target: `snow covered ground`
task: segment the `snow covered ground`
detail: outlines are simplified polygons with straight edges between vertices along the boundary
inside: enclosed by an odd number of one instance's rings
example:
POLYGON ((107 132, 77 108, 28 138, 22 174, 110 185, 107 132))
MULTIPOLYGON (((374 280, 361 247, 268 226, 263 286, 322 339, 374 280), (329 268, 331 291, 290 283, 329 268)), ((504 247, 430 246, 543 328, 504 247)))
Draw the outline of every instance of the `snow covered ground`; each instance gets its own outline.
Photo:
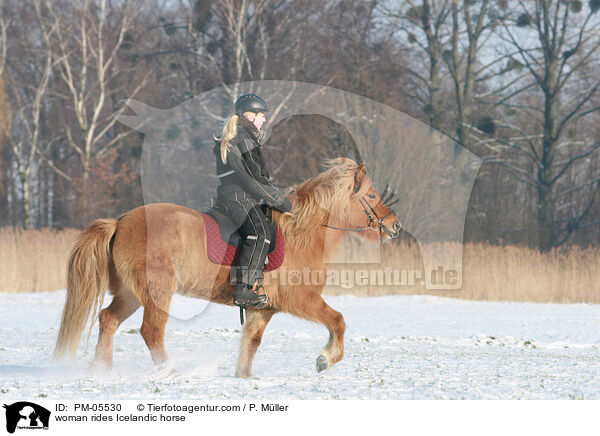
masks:
POLYGON ((50 361, 65 295, 63 291, 31 294, 0 294, 0 397, 70 399, 320 399, 600 399, 600 305, 571 305, 477 302, 427 296, 394 296, 363 298, 348 296, 325 297, 329 304, 344 315, 347 324, 345 358, 330 370, 316 374, 315 360, 328 337, 325 328, 284 314, 276 315, 268 326, 254 363, 254 379, 242 380, 234 377, 240 331, 237 309, 211 304, 203 311, 206 303, 178 296, 174 301, 173 313, 193 313, 196 306, 202 314, 192 321, 172 318, 167 327, 166 344, 177 375, 166 377, 156 372, 138 330, 141 323, 141 309, 125 322, 115 337, 115 367, 108 375, 92 376, 87 369, 97 339, 97 326, 93 330, 87 357, 81 356, 77 363, 54 367, 50 361))

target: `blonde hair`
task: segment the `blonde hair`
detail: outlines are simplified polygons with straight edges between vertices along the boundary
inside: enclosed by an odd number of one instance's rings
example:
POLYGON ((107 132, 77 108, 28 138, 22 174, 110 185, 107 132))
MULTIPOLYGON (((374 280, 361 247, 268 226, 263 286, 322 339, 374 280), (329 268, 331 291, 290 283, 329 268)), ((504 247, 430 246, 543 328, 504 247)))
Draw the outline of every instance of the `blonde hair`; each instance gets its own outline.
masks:
POLYGON ((221 158, 224 164, 227 162, 227 156, 228 152, 231 147, 230 141, 237 135, 237 124, 239 117, 236 113, 228 118, 225 122, 222 133, 221 137, 219 138, 221 142, 220 148, 221 154, 221 158))

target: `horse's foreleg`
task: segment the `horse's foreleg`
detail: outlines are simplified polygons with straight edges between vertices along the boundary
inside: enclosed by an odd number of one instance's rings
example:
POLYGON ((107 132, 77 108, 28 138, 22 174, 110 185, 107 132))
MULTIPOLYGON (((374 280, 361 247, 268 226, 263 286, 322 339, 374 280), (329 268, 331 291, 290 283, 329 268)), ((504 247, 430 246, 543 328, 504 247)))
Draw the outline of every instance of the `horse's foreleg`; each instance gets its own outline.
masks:
POLYGON ((290 308, 289 312, 297 316, 319 322, 327 328, 330 334, 329 340, 321 354, 317 359, 317 371, 320 372, 331 367, 342 359, 344 355, 344 336, 346 325, 342 314, 333 309, 322 299, 320 295, 310 293, 297 304, 290 308))
POLYGON ((329 340, 322 353, 317 359, 317 371, 320 372, 332 366, 343 359, 344 353, 344 337, 346 325, 342 314, 336 311, 329 306, 321 299, 322 303, 318 313, 321 317, 320 321, 326 326, 330 334, 329 340))
POLYGON ((256 352, 261 342, 262 336, 268 323, 275 312, 264 310, 248 310, 247 317, 244 327, 240 347, 236 376, 246 378, 252 376, 252 363, 256 352))
POLYGON ((93 367, 100 367, 111 368, 113 363, 113 341, 115 333, 121 323, 135 312, 139 308, 140 304, 136 297, 124 288, 120 288, 115 294, 111 303, 106 309, 102 310, 99 316, 99 336, 94 358, 93 367))

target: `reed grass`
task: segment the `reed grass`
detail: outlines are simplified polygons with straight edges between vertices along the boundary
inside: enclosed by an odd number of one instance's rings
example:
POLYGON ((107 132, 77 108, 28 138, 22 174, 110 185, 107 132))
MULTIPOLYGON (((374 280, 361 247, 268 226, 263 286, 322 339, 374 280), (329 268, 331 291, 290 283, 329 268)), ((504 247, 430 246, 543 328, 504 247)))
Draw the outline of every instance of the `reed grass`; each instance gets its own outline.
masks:
MULTIPOLYGON (((499 246, 482 243, 465 243, 463 249, 462 290, 427 290, 423 285, 393 287, 385 286, 356 286, 350 290, 343 289, 339 286, 326 285, 324 293, 333 295, 348 294, 367 296, 398 294, 426 294, 474 300, 569 303, 600 303, 600 250, 592 248, 568 247, 560 247, 546 253, 530 248, 521 246, 499 246)), ((380 250, 381 264, 367 264, 352 263, 357 268, 373 268, 390 267, 396 269, 423 269, 420 244, 403 242, 398 244, 382 245, 380 250)), ((356 238, 346 238, 341 247, 337 259, 355 261, 358 253, 366 253, 364 242, 356 238)), ((454 252, 460 247, 459 243, 443 243, 438 248, 443 251, 454 252)))
POLYGON ((68 255, 79 232, 73 229, 55 231, 46 229, 40 230, 24 230, 20 228, 5 227, 0 229, 0 292, 16 293, 21 292, 35 292, 62 289, 66 288, 66 267, 68 255))
MULTIPOLYGON (((395 294, 427 294, 474 300, 569 303, 600 303, 600 250, 589 248, 559 248, 543 254, 532 248, 516 246, 497 246, 480 243, 466 243, 463 248, 462 290, 432 291, 419 284, 394 287, 368 284, 360 286, 355 284, 350 288, 327 284, 323 292, 330 295, 349 294, 360 296, 371 296, 395 294)), ((34 292, 64 289, 66 285, 66 264, 69 253, 79 232, 73 228, 61 231, 43 230, 26 230, 5 227, 0 229, 0 292, 34 292)), ((411 270, 419 270, 423 268, 420 244, 406 242, 377 245, 352 237, 346 237, 330 269, 364 269, 369 270, 387 268, 411 270)), ((458 243, 445 243, 438 246, 441 251, 453 252, 459 247, 458 243)))

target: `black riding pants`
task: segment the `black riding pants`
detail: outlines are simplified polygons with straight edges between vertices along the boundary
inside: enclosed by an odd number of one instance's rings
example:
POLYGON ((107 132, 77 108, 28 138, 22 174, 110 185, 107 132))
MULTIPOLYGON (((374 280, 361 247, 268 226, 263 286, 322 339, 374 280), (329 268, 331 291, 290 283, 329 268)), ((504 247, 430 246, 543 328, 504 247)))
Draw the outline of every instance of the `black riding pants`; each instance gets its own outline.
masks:
POLYGON ((243 283, 251 287, 257 281, 262 285, 263 273, 263 266, 270 247, 271 237, 274 233, 274 225, 268 221, 260 205, 253 204, 247 200, 247 196, 242 193, 237 195, 233 198, 229 197, 221 200, 227 207, 229 215, 238 227, 238 231, 243 241, 236 264, 231 268, 230 279, 232 284, 243 283))

